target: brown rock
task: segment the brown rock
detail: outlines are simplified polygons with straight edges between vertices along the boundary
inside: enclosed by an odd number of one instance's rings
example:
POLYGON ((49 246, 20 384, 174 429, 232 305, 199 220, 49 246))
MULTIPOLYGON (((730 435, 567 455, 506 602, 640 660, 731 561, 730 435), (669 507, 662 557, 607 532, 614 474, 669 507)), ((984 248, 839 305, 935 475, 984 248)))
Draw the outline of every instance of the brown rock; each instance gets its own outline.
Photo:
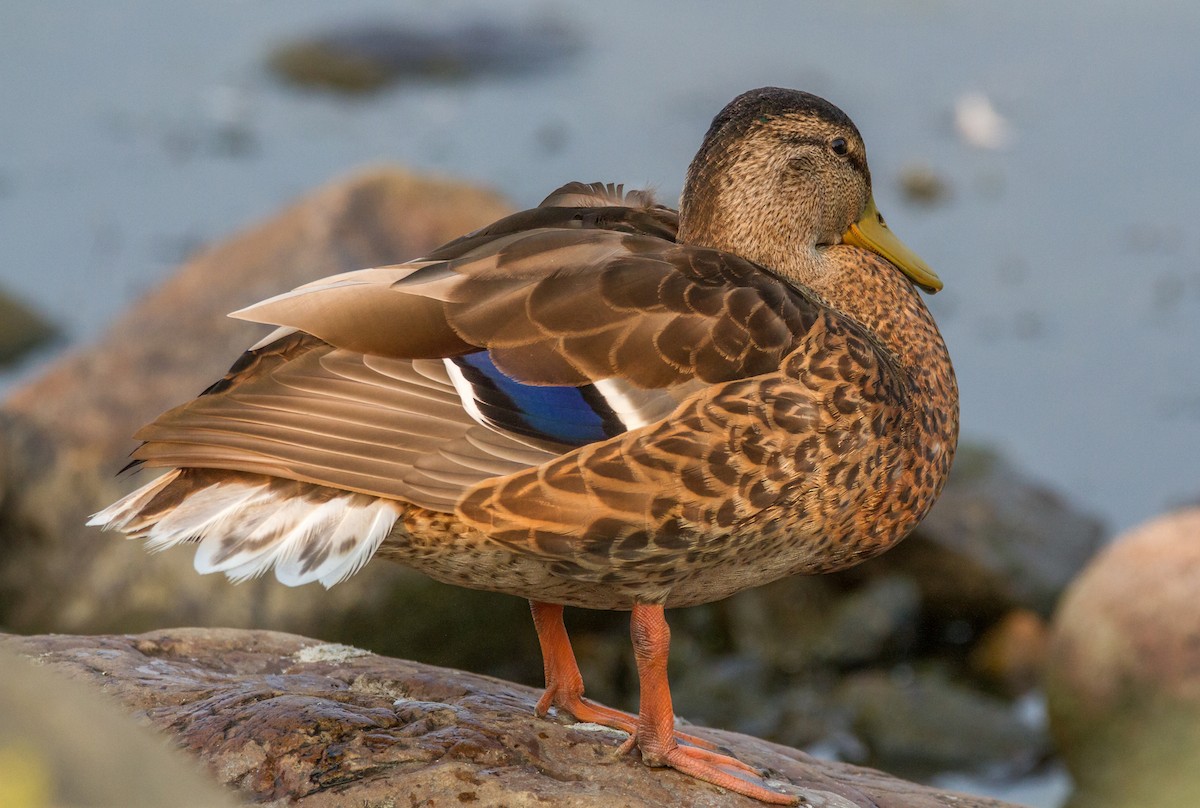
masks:
POLYGON ((977 676, 999 688, 1004 693, 1015 696, 1033 689, 1041 680, 1046 659, 1049 631, 1045 621, 1038 614, 1026 609, 1014 609, 987 630, 972 650, 969 657, 970 667, 977 676))
POLYGON ((574 31, 552 16, 518 21, 509 18, 503 19, 478 19, 451 25, 390 24, 374 19, 368 22, 341 26, 276 48, 268 57, 268 66, 279 78, 301 87, 356 94, 378 90, 402 78, 459 80, 482 75, 532 71, 549 68, 577 51, 581 42, 574 31))
MULTIPOLYGON (((754 806, 759 804, 669 770, 649 769, 632 757, 615 754, 623 735, 559 719, 536 719, 532 713, 538 691, 493 679, 412 663, 294 636, 260 631, 177 629, 136 636, 43 636, 6 638, 5 645, 71 676, 91 682, 201 758, 218 781, 237 787, 248 799, 314 806, 377 805, 629 806, 754 806)), ((688 727, 756 765, 813 805, 888 808, 1002 808, 1003 802, 933 790, 848 764, 820 762, 801 752, 732 733, 688 727)))
POLYGON ((1192 508, 1151 521, 1120 538, 1103 552, 1069 588, 1054 620, 1046 684, 1051 727, 1078 788, 1071 805, 1091 807, 1153 805, 1157 808, 1192 808, 1200 804, 1200 508, 1192 508))
POLYGON ((906 576, 881 574, 842 591, 834 582, 838 576, 796 576, 743 592, 717 605, 728 634, 727 641, 740 651, 763 656, 774 668, 791 674, 811 669, 851 669, 902 653, 909 645, 918 620, 920 595, 914 582, 906 576))
POLYGON ((845 676, 834 696, 843 707, 855 734, 865 748, 865 758, 858 759, 912 776, 927 777, 940 772, 980 770, 983 761, 995 771, 1021 772, 1046 751, 1048 744, 1045 733, 1023 721, 1012 705, 954 682, 938 667, 931 665, 913 669, 902 665, 889 672, 873 670, 845 676))
POLYGON ((946 201, 950 195, 950 187, 946 180, 931 166, 921 161, 903 166, 898 178, 899 186, 905 199, 916 204, 932 206, 946 201))
POLYGON ((320 631, 323 621, 343 614, 352 606, 384 598, 400 572, 389 565, 373 565, 352 584, 326 593, 315 587, 292 591, 268 581, 234 588, 220 578, 195 576, 188 552, 148 557, 140 546, 83 526, 86 516, 147 479, 114 477, 133 445, 132 432, 164 410, 195 395, 223 372, 266 329, 225 318, 228 312, 330 273, 406 260, 509 212, 496 196, 462 184, 416 176, 394 168, 380 168, 321 189, 273 219, 200 255, 124 315, 98 343, 75 353, 9 397, 0 417, 0 624, 23 631, 93 631, 137 629, 172 623, 252 624, 320 631))

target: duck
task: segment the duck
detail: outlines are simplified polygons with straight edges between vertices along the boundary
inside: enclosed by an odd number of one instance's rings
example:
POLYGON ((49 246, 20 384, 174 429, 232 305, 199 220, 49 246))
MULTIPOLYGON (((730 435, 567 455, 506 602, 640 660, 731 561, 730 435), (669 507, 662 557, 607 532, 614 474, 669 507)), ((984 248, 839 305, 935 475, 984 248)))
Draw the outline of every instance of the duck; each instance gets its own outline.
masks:
POLYGON ((93 516, 90 523, 145 541, 151 551, 191 544, 196 570, 242 581, 271 571, 284 585, 339 584, 376 556, 406 565, 437 580, 528 599, 543 658, 546 686, 534 712, 557 711, 629 733, 620 751, 766 803, 796 805, 797 797, 768 784, 761 771, 676 728, 667 672, 670 632, 664 610, 712 602, 789 575, 826 573, 853 566, 894 546, 924 518, 946 482, 958 438, 958 391, 948 351, 922 296, 943 288, 938 275, 890 231, 875 205, 863 139, 848 115, 827 100, 803 91, 768 86, 741 94, 717 113, 687 171, 678 211, 618 184, 569 182, 532 209, 515 213, 406 263, 332 275, 230 315, 274 328, 209 388, 141 429, 130 467, 167 471, 93 516), (562 616, 567 607, 628 611, 641 700, 636 716, 588 700, 562 616))

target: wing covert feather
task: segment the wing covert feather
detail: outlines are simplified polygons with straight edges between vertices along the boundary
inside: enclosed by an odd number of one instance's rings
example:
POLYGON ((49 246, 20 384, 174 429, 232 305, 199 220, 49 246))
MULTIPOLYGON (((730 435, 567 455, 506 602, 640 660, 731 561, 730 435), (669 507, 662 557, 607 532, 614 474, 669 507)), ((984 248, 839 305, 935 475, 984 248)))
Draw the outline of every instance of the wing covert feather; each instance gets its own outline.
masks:
POLYGON ((773 370, 817 317, 820 307, 807 292, 788 285, 752 262, 716 250, 678 245, 660 238, 598 229, 542 228, 497 236, 458 257, 439 263, 426 261, 329 278, 238 312, 236 316, 301 329, 346 350, 405 359, 454 356, 479 349, 489 349, 498 367, 519 382, 549 385, 580 385, 608 378, 626 379, 643 388, 660 388, 695 379, 714 384, 773 370))

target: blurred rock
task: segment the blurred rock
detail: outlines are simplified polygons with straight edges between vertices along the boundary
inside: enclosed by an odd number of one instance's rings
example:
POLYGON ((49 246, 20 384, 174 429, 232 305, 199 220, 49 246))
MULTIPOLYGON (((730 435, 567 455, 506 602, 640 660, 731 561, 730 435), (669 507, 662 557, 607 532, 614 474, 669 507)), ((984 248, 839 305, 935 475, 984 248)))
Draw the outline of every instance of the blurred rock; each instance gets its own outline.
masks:
POLYGON ((793 674, 812 668, 847 668, 874 662, 892 655, 902 656, 912 643, 920 608, 920 592, 910 577, 882 575, 848 589, 840 588, 829 576, 788 578, 742 593, 715 607, 724 613, 723 619, 734 647, 763 656, 775 669, 793 674))
POLYGON ((894 549, 845 573, 848 579, 887 574, 903 574, 915 581, 922 592, 923 619, 936 622, 964 621, 974 629, 990 625, 1013 608, 1026 608, 1048 617, 1064 587, 1101 546, 1104 531, 1100 521, 1073 508, 1054 491, 1029 479, 994 451, 964 444, 959 449, 949 481, 933 510, 912 535, 894 549))
POLYGON ((0 367, 13 363, 25 354, 47 342, 58 335, 58 330, 31 308, 0 290, 0 367))
POLYGON ((406 76, 432 79, 462 79, 481 74, 526 72, 543 69, 577 52, 580 44, 576 33, 559 20, 544 18, 522 22, 477 20, 462 24, 437 27, 374 22, 346 26, 278 47, 269 57, 268 66, 283 79, 297 85, 349 93, 360 93, 376 90, 406 76))
POLYGON ((1048 749, 1048 739, 1038 728, 1029 726, 1011 704, 952 682, 943 671, 933 668, 900 666, 889 672, 869 671, 846 677, 833 696, 846 713, 850 727, 867 752, 865 763, 919 778, 944 771, 979 770, 985 761, 992 768, 1003 764, 1015 770, 1027 767, 1048 749))
POLYGON ((1031 690, 1041 682, 1047 655, 1049 631, 1045 621, 1038 614, 1026 609, 1014 609, 986 631, 970 652, 969 663, 974 674, 1009 696, 1018 696, 1031 690))
POLYGON ((1190 508, 1156 519, 1122 536, 1096 559, 1069 588, 1054 619, 1046 684, 1052 731, 1078 787, 1070 805, 1097 808, 1152 805, 1156 808, 1193 808, 1200 804, 1200 508, 1190 508))
POLYGON ((792 674, 802 673, 818 666, 816 649, 828 636, 829 618, 843 592, 831 583, 828 576, 793 576, 742 592, 724 601, 697 609, 711 611, 710 630, 720 636, 719 645, 741 652, 759 654, 773 669, 792 674))
POLYGON ((921 205, 930 206, 945 202, 950 196, 949 184, 930 166, 924 163, 913 163, 903 167, 898 177, 901 192, 907 201, 921 205))
MULTIPOLYGON (((253 625, 331 634, 351 628, 380 625, 379 636, 397 622, 390 608, 419 599, 436 615, 444 587, 388 564, 373 564, 352 580, 327 592, 319 587, 289 589, 267 580, 234 587, 220 576, 196 576, 188 552, 148 555, 139 544, 83 526, 87 515, 145 481, 146 475, 116 478, 137 427, 203 389, 267 329, 224 317, 228 312, 328 274, 406 260, 510 212, 497 196, 459 183, 417 176, 394 168, 383 168, 329 185, 270 221, 201 254, 125 314, 99 342, 65 359, 10 396, 0 410, 0 624, 19 631, 85 631, 138 630, 171 623, 253 625)), ((488 638, 469 638, 484 648, 504 632, 492 626, 488 638)), ((527 624, 527 610, 519 601, 511 600, 510 610, 527 624)), ((469 635, 477 623, 461 627, 469 635)))
MULTIPOLYGON (((771 680, 772 670, 755 654, 726 654, 698 653, 694 635, 674 632, 671 657, 672 673, 672 699, 678 715, 690 722, 728 728, 762 737, 777 738, 780 691, 771 680)), ((631 699, 625 708, 631 711, 637 710, 637 699, 631 699)))
POLYGON ((204 805, 219 808, 239 803, 204 775, 197 763, 169 747, 165 739, 130 719, 128 709, 109 699, 93 683, 74 681, 36 658, 27 661, 0 645, 0 804, 9 808, 37 808, 59 806, 157 806, 162 808, 204 805))
POLYGON ((887 657, 889 650, 897 652, 911 648, 920 611, 920 591, 912 580, 896 575, 876 578, 841 598, 829 615, 814 649, 818 660, 843 668, 870 663, 887 657))
MULTIPOLYGON (((538 719, 532 715, 539 691, 488 678, 370 654, 354 648, 264 631, 177 629, 136 636, 46 636, 5 638, 5 645, 55 670, 102 687, 107 694, 173 737, 177 744, 201 758, 218 781, 237 788, 246 799, 312 807, 389 804, 466 804, 579 808, 586 806, 752 806, 760 804, 669 770, 647 768, 633 756, 614 753, 625 735, 570 723, 566 718, 538 719)), ((733 733, 688 728, 766 770, 773 779, 811 805, 875 808, 1004 808, 1003 803, 923 787, 848 764, 816 761, 804 753, 733 733)))

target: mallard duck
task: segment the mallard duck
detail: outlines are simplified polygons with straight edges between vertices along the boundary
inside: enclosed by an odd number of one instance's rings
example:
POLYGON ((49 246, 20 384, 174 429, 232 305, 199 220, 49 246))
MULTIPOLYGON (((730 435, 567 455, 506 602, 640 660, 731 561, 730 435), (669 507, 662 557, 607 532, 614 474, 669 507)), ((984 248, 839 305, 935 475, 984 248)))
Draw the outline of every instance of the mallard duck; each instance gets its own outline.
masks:
POLYGON ((924 517, 943 487, 957 442, 957 389, 947 350, 917 290, 937 291, 942 281, 889 231, 875 207, 862 137, 845 113, 820 97, 788 89, 762 88, 740 95, 715 117, 688 172, 678 213, 622 186, 570 183, 533 209, 514 214, 407 263, 331 276, 233 314, 278 329, 244 353, 222 380, 139 431, 133 464, 170 470, 95 516, 91 522, 146 540, 151 549, 196 543, 195 569, 243 580, 271 570, 283 584, 338 583, 376 555, 400 562, 440 581, 528 598, 544 657, 547 689, 537 706, 625 730, 643 759, 770 803, 794 803, 796 798, 767 787, 750 767, 675 729, 667 675, 669 632, 663 609, 706 603, 788 575, 841 570, 892 547, 924 517), (562 620, 563 606, 629 611, 642 700, 636 717, 589 701, 562 620))

